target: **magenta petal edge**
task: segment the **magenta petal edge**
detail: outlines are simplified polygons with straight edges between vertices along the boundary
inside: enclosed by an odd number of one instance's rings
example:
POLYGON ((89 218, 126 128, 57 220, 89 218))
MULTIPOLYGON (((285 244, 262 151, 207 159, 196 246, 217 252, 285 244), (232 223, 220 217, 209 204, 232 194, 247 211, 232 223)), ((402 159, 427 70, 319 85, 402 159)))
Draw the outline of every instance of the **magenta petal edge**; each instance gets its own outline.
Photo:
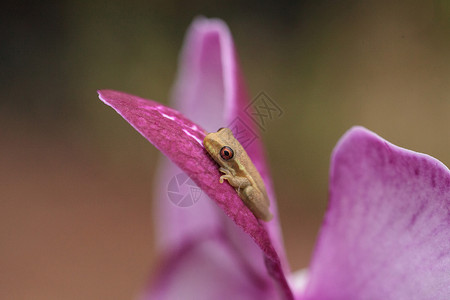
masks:
POLYGON ((262 250, 266 259, 266 264, 268 272, 279 286, 286 299, 294 299, 285 277, 278 255, 273 247, 268 234, 264 227, 244 204, 235 191, 229 184, 219 184, 220 173, 217 165, 208 155, 202 144, 203 139, 206 133, 200 126, 189 120, 180 113, 156 102, 121 92, 110 90, 98 90, 99 98, 114 109, 142 135, 173 162, 181 168, 203 191, 221 207, 230 218, 249 235, 262 250))

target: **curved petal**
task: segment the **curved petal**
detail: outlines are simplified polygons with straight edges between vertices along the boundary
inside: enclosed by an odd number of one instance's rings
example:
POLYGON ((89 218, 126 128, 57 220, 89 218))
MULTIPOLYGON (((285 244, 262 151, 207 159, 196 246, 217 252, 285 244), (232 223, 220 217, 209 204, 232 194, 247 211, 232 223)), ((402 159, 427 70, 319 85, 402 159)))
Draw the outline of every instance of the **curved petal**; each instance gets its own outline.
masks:
POLYGON ((208 155, 202 144, 205 133, 203 129, 176 111, 152 101, 120 92, 108 90, 100 90, 99 95, 100 99, 113 108, 139 132, 164 154, 182 169, 232 220, 248 234, 261 249, 265 256, 265 262, 270 273, 281 290, 286 299, 292 299, 292 294, 285 279, 278 256, 272 245, 266 230, 245 205, 232 187, 228 184, 219 184, 220 174, 216 164, 208 155))
POLYGON ((197 239, 188 241, 186 245, 182 245, 169 256, 159 271, 156 280, 149 291, 143 295, 143 299, 219 299, 268 299, 277 299, 276 291, 258 274, 251 271, 251 269, 242 267, 243 261, 236 259, 236 251, 222 234, 213 234, 209 236, 198 236, 197 239))
MULTIPOLYGON (((179 73, 173 91, 173 106, 189 118, 200 124, 210 132, 226 125, 224 113, 225 99, 224 77, 228 77, 224 70, 225 66, 222 62, 224 38, 227 32, 224 24, 217 20, 210 20, 199 17, 191 26, 188 32, 180 59, 179 73)), ((167 191, 161 188, 156 190, 155 215, 158 221, 157 226, 159 232, 158 239, 163 249, 175 248, 200 234, 206 234, 211 231, 223 231, 231 221, 208 199, 202 199, 194 206, 187 209, 181 209, 171 204, 167 199, 167 191)), ((157 186, 165 187, 172 178, 182 171, 168 159, 164 159, 160 165, 157 178, 157 186)), ((255 269, 264 270, 260 257, 253 255, 250 259, 251 264, 255 269)), ((250 248, 250 253, 254 253, 259 250, 251 240, 248 244, 250 248)), ((245 236, 239 228, 236 233, 245 236)))
MULTIPOLYGON (((250 117, 249 97, 246 91, 231 34, 226 24, 218 19, 208 19, 200 17, 193 22, 188 31, 180 58, 179 73, 174 87, 173 96, 174 107, 186 116, 200 124, 209 132, 214 132, 221 127, 230 127, 234 134, 244 147, 264 180, 271 203, 270 210, 274 216, 273 220, 265 225, 271 239, 272 243, 280 258, 285 271, 288 272, 288 266, 283 244, 275 197, 270 176, 264 156, 262 143, 258 138, 258 129, 250 117), (251 143, 247 143, 245 139, 254 139, 251 143)), ((229 226, 228 220, 224 220, 221 226, 228 230, 230 238, 237 237, 241 250, 257 271, 264 267, 255 253, 256 248, 233 226, 229 226)), ((178 170, 168 163, 163 165, 163 180, 169 180, 178 170)), ((173 215, 174 225, 177 219, 186 217, 184 213, 178 210, 173 215)), ((212 209, 204 207, 204 211, 196 210, 197 215, 212 214, 212 209)), ((213 226, 214 220, 204 220, 213 226)), ((162 207, 167 212, 174 208, 162 207)))
MULTIPOLYGON (((186 116, 202 125, 210 133, 221 127, 230 127, 242 144, 247 135, 236 135, 237 131, 242 132, 242 128, 248 129, 247 133, 254 133, 258 131, 245 111, 246 107, 249 103, 240 72, 231 35, 226 25, 223 21, 215 19, 197 18, 189 28, 180 58, 179 73, 173 90, 172 101, 175 107, 186 116)), ((240 260, 244 261, 247 269, 263 278, 267 277, 266 265, 260 254, 260 250, 249 236, 238 227, 209 199, 202 199, 196 205, 186 209, 181 209, 171 204, 167 199, 167 190, 158 188, 155 203, 155 216, 158 221, 159 240, 163 253, 168 249, 177 248, 200 235, 208 236, 212 232, 222 232, 227 244, 214 239, 218 247, 222 247, 231 245, 240 260)), ((250 144, 245 144, 247 150, 256 166, 262 173, 272 200, 271 210, 277 217, 275 199, 272 192, 269 175, 267 171, 262 151, 262 144, 258 140, 250 144)), ((181 172, 179 168, 165 158, 160 165, 157 180, 158 186, 165 187, 172 178, 181 172)), ((278 220, 275 220, 265 225, 275 249, 281 257, 282 263, 286 261, 282 243, 278 220)), ((234 273, 242 273, 242 269, 237 268, 234 273)), ((205 260, 210 260, 209 256, 205 256, 205 260)), ((198 249, 193 251, 200 251, 201 243, 198 249)), ((240 278, 238 274, 232 277, 240 278)), ((243 280, 240 285, 245 285, 243 280)), ((172 286, 177 286, 175 281, 172 286)))
POLYGON ((310 269, 310 276, 306 291, 305 299, 450 299, 450 173, 447 167, 432 157, 414 152, 392 145, 366 129, 358 127, 349 131, 336 146, 332 158, 330 177, 330 200, 328 208, 310 269))

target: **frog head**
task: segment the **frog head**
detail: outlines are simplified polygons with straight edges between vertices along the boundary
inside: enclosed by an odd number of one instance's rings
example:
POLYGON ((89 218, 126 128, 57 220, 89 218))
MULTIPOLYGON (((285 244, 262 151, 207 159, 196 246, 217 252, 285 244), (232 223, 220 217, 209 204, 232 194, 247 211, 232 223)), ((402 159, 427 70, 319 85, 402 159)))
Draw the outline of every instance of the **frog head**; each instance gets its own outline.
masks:
POLYGON ((206 150, 213 159, 222 167, 227 169, 234 174, 237 166, 238 166, 238 159, 243 148, 235 138, 232 132, 229 128, 221 128, 216 132, 207 134, 204 139, 203 144, 206 150))

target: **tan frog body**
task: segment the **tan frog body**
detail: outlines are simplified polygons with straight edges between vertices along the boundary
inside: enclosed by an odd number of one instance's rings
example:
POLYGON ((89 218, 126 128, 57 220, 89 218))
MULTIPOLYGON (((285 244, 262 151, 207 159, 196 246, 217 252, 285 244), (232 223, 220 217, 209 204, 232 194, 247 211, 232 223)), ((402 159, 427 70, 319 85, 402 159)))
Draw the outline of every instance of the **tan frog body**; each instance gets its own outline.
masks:
POLYGON ((269 210, 270 203, 267 194, 264 183, 259 173, 241 144, 234 137, 230 129, 226 128, 220 128, 217 132, 207 134, 203 142, 204 147, 210 155, 220 166, 220 172, 225 173, 220 178, 220 184, 225 179, 233 186, 244 203, 252 212, 258 218, 265 221, 270 221, 273 217, 269 210))

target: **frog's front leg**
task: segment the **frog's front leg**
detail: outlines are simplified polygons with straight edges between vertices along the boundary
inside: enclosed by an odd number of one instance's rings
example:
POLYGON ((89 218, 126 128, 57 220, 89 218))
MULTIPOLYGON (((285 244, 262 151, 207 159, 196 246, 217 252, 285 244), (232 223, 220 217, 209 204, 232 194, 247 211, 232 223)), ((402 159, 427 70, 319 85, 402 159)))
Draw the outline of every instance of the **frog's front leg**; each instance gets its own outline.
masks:
POLYGON ((227 179, 234 177, 231 174, 231 173, 228 169, 221 167, 220 166, 219 171, 225 174, 221 176, 219 182, 222 183, 223 183, 224 179, 225 179, 229 180, 227 179))
POLYGON ((244 177, 235 176, 231 174, 231 172, 227 169, 221 167, 219 170, 223 173, 225 174, 220 177, 220 183, 224 183, 223 182, 224 179, 228 181, 230 185, 237 189, 239 194, 241 189, 244 189, 251 184, 251 183, 248 178, 244 177))

